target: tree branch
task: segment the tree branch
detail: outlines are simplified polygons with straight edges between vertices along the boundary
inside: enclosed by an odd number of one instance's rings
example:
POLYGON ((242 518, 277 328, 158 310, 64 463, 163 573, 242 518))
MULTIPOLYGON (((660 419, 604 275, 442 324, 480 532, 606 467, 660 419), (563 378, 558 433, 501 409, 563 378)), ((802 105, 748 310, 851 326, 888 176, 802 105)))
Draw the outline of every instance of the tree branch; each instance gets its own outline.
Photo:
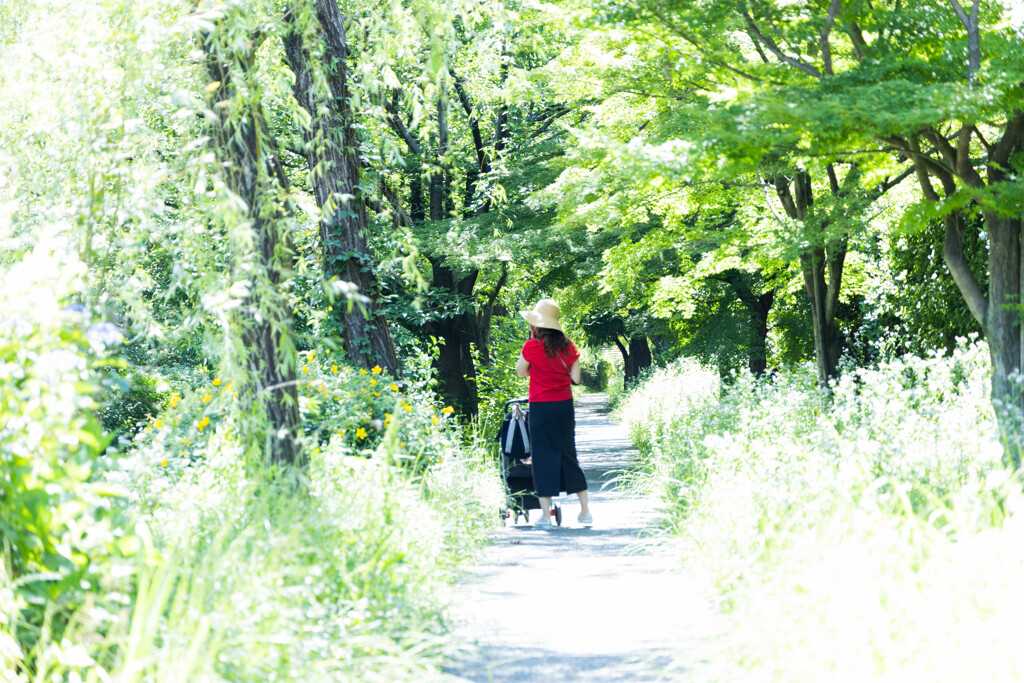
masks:
POLYGON ((1021 147, 1024 134, 1024 111, 1017 109, 1005 125, 1003 136, 997 144, 990 156, 991 162, 1005 167, 1012 153, 1021 147))
POLYGON ((759 41, 773 54, 781 61, 815 78, 821 78, 821 73, 814 67, 805 63, 798 59, 785 54, 774 41, 762 34, 754 22, 747 9, 743 7, 742 12, 752 37, 759 41))
POLYGON ((540 128, 530 134, 530 139, 534 139, 540 136, 560 117, 572 111, 572 109, 568 107, 563 107, 553 113, 548 117, 540 128))
MULTIPOLYGON (((700 49, 704 47, 696 38, 673 22, 666 16, 655 9, 648 7, 647 10, 655 18, 663 24, 672 32, 687 42, 700 49)), ((727 70, 755 83, 762 84, 766 80, 745 72, 736 67, 719 60, 711 59, 709 63, 727 70)), ((756 41, 753 41, 755 49, 761 54, 763 58, 767 61, 756 41)), ((767 82, 781 87, 781 82, 771 80, 767 82)))
POLYGON ((954 148, 946 138, 933 129, 926 129, 920 134, 933 143, 956 175, 960 177, 965 183, 975 188, 984 188, 984 181, 970 162, 969 153, 969 141, 970 135, 969 128, 966 135, 961 135, 957 148, 954 148), (962 148, 963 157, 959 154, 962 148), (966 138, 967 143, 962 142, 966 138))
POLYGON ((868 46, 863 36, 863 34, 859 26, 856 22, 851 22, 848 31, 854 51, 858 59, 863 60, 865 56, 865 50, 868 46))
POLYGON ((394 103, 385 100, 384 105, 385 109, 389 115, 387 121, 392 128, 407 145, 412 153, 420 156, 423 152, 421 145, 419 144, 401 119, 398 111, 394 103))
POLYGON ((821 31, 821 36, 820 40, 824 73, 829 76, 833 75, 831 52, 829 41, 829 36, 841 5, 842 0, 832 0, 828 9, 825 23, 821 31))
POLYGON ((982 289, 971 271, 963 250, 963 231, 961 215, 959 211, 955 211, 943 217, 945 229, 943 245, 943 257, 950 272, 973 316, 984 331, 986 328, 988 309, 988 302, 982 289))
POLYGON ((479 118, 476 113, 468 96, 463 79, 457 74, 452 66, 449 66, 449 72, 453 78, 454 86, 456 92, 459 100, 470 122, 471 133, 476 151, 478 163, 478 168, 483 172, 487 172, 489 165, 486 159, 486 155, 479 125, 479 118))
POLYGON ((949 0, 957 16, 967 31, 968 35, 969 60, 968 67, 968 84, 974 87, 977 83, 977 73, 980 69, 981 56, 980 49, 980 36, 978 16, 979 12, 980 0, 974 0, 969 17, 957 0, 949 0))

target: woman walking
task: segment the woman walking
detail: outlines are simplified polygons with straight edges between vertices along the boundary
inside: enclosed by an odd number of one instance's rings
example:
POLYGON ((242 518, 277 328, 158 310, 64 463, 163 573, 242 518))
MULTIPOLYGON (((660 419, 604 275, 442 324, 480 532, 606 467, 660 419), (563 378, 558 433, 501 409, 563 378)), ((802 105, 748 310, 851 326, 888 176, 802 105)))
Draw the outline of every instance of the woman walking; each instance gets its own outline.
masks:
POLYGON ((530 325, 530 338, 524 345, 516 366, 518 377, 529 377, 530 434, 534 485, 542 510, 542 517, 533 525, 537 528, 553 528, 550 517, 552 499, 562 491, 576 493, 580 503, 579 524, 592 525, 586 479, 578 462, 575 444, 575 421, 571 385, 580 383, 579 351, 565 335, 559 320, 560 310, 556 302, 550 299, 541 299, 532 310, 519 312, 530 325))

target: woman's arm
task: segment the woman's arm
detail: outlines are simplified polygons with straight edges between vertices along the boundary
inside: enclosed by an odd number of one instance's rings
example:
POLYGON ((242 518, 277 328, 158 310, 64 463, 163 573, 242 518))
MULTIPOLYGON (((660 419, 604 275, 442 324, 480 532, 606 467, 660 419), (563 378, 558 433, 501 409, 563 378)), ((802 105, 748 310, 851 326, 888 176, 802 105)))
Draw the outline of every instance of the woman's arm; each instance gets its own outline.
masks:
POLYGON ((525 358, 522 354, 521 354, 516 365, 516 373, 518 377, 523 378, 527 377, 529 373, 530 364, 525 358))
POLYGON ((570 376, 573 384, 577 384, 578 385, 581 381, 581 368, 580 361, 578 358, 572 365, 570 369, 570 376))

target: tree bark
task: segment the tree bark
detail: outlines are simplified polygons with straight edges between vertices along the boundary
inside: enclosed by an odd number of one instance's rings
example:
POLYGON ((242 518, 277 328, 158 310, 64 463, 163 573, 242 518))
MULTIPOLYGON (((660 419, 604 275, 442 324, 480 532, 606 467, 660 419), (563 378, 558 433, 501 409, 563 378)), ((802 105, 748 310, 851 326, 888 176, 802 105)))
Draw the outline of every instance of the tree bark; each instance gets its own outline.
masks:
POLYGON ((728 270, 719 277, 730 286, 750 315, 750 337, 748 355, 748 366, 751 374, 757 377, 762 377, 767 368, 767 353, 768 319, 775 296, 775 290, 771 290, 759 295, 755 293, 751 274, 735 270, 728 270))
MULTIPOLYGON (((446 402, 458 410, 460 414, 469 417, 476 416, 478 409, 478 395, 476 385, 476 375, 471 346, 472 339, 471 332, 475 320, 473 311, 463 311, 433 321, 426 326, 427 332, 441 339, 438 357, 433 365, 438 376, 438 392, 446 402)), ((474 270, 470 274, 460 277, 439 258, 429 258, 432 268, 432 286, 447 292, 452 292, 462 297, 471 297, 479 271, 474 270)))
POLYGON ((248 377, 239 392, 241 400, 253 404, 251 409, 242 407, 244 414, 264 414, 266 423, 243 434, 246 441, 272 463, 297 464, 303 459, 298 442, 300 428, 294 359, 291 352, 292 314, 286 299, 277 289, 290 271, 291 252, 285 236, 280 232, 284 210, 274 197, 278 192, 287 191, 287 181, 271 141, 260 105, 236 94, 244 84, 236 84, 236 75, 248 76, 254 58, 252 45, 240 48, 229 47, 230 43, 219 41, 224 22, 232 19, 230 15, 212 30, 202 32, 199 36, 208 79, 208 129, 211 147, 220 166, 220 172, 229 191, 244 202, 246 209, 244 219, 250 223, 256 247, 254 267, 236 275, 236 279, 249 281, 249 293, 231 320, 239 330, 248 377))
MULTIPOLYGON (((813 246, 805 249, 800 256, 800 264, 806 293, 810 301, 815 352, 819 383, 823 386, 838 375, 838 365, 841 348, 835 318, 847 245, 846 238, 831 240, 825 247, 813 246)), ((814 201, 810 175, 805 171, 797 171, 791 179, 781 176, 774 178, 773 183, 786 215, 793 220, 803 222, 807 220, 814 201)), ((841 191, 831 167, 829 173, 833 193, 838 195, 841 191)))
MULTIPOLYGON (((1022 216, 1005 216, 990 210, 982 211, 989 244, 988 262, 989 288, 987 298, 969 267, 964 251, 963 221, 959 209, 944 213, 943 258, 969 309, 981 327, 988 344, 993 369, 991 394, 1000 428, 1009 447, 1006 460, 1015 467, 1021 467, 1020 443, 1024 440, 1024 394, 1016 378, 1024 365, 1024 331, 1021 324, 1021 306, 1024 287, 1022 216)), ((906 154, 913 160, 919 185, 926 200, 939 204, 957 193, 958 183, 976 189, 991 188, 1011 181, 1007 171, 1009 158, 1024 147, 1024 112, 1016 110, 1008 114, 1000 141, 985 145, 988 155, 985 165, 987 177, 983 178, 970 155, 972 129, 962 126, 956 148, 952 146, 936 130, 926 130, 920 133, 936 146, 931 152, 922 151, 917 136, 882 138, 883 142, 906 154), (936 177, 942 189, 942 196, 931 181, 936 177)))
POLYGON ((625 387, 639 376, 642 372, 653 364, 653 359, 647 339, 643 337, 630 337, 625 345, 618 337, 614 340, 623 358, 624 372, 623 382, 625 387))
POLYGON ((306 154, 317 203, 321 211, 319 230, 325 279, 352 282, 367 300, 357 305, 339 302, 334 305, 332 319, 336 323, 346 355, 355 366, 367 368, 379 366, 393 376, 399 376, 400 370, 388 323, 376 310, 373 298, 379 292, 366 239, 368 220, 364 196, 360 186, 359 144, 350 103, 348 80, 349 51, 345 31, 345 16, 339 11, 336 0, 315 0, 317 16, 322 27, 325 46, 324 60, 329 66, 326 78, 330 93, 317 93, 310 69, 309 53, 298 30, 284 37, 285 55, 295 76, 293 91, 298 103, 311 115, 311 127, 304 131, 306 154))
MULTIPOLYGON (((1024 405, 1020 380, 1014 376, 1020 373, 1022 348, 1021 331, 1021 223, 1019 219, 1001 217, 987 210, 984 214, 989 238, 989 301, 984 332, 988 342, 993 369, 992 382, 992 394, 1004 433, 1012 438, 1011 443, 1019 444, 1023 432, 1024 405)), ((1015 466, 1020 467, 1020 452, 1014 447, 1012 457, 1015 466)))
POLYGON ((449 145, 448 120, 448 103, 446 94, 444 90, 437 103, 438 140, 436 164, 431 170, 430 183, 430 220, 442 220, 448 216, 451 200, 450 175, 447 170, 446 161, 449 145))

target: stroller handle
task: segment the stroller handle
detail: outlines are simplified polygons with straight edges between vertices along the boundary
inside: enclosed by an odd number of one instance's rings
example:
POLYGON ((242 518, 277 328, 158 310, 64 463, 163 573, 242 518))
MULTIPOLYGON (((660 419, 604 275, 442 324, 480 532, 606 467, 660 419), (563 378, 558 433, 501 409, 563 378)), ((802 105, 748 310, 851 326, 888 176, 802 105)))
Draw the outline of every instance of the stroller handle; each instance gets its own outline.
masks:
POLYGON ((522 404, 530 402, 528 397, 523 397, 521 398, 516 398, 505 402, 505 409, 507 410, 511 405, 516 404, 522 404))

